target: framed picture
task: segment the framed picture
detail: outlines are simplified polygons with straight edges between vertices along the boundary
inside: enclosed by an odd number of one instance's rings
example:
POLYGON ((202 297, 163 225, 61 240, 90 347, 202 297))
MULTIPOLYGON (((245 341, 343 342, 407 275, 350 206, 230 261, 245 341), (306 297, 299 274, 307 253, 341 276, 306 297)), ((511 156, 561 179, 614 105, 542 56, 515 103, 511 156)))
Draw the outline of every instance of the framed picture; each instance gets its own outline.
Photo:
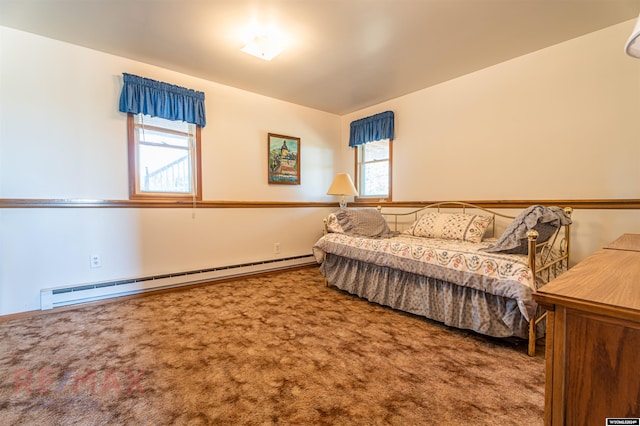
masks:
POLYGON ((268 184, 287 184, 300 185, 300 138, 268 133, 268 184))

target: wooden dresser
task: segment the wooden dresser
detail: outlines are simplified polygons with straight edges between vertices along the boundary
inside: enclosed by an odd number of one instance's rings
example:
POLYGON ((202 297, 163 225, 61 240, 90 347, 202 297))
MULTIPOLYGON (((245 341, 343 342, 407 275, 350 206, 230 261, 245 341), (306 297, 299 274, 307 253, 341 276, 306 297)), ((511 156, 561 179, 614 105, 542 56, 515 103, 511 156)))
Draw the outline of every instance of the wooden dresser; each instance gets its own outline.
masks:
POLYGON ((545 425, 606 425, 606 418, 640 418, 640 234, 625 234, 615 241, 587 258, 556 279, 543 287, 534 294, 534 299, 547 310, 545 413, 545 425))

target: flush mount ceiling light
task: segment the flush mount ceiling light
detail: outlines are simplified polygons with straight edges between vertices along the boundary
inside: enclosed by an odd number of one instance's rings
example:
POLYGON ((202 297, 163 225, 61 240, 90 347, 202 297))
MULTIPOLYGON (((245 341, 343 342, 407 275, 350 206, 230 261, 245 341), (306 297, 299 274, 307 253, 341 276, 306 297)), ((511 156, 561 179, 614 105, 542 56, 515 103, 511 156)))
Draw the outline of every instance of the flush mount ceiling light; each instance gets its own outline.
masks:
POLYGON ((241 50, 244 52, 266 61, 270 61, 284 51, 285 47, 289 46, 288 39, 282 31, 282 26, 273 20, 268 23, 261 22, 257 19, 253 19, 248 25, 241 29, 239 34, 244 46, 241 50))
POLYGON ((241 51, 262 59, 269 61, 284 51, 284 46, 266 35, 261 36, 255 36, 252 41, 247 44, 241 51))

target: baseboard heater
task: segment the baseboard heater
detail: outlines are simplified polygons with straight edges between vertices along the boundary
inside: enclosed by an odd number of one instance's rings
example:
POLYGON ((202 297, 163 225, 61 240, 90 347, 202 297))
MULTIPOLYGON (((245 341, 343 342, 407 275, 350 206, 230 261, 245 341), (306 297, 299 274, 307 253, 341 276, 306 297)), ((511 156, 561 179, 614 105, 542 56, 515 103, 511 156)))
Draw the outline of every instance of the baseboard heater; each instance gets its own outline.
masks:
POLYGON ((161 275, 84 284, 72 286, 42 289, 40 293, 41 303, 41 309, 46 310, 57 307, 100 300, 150 291, 214 281, 286 269, 293 267, 315 264, 315 259, 311 254, 292 257, 210 268, 178 273, 161 275))

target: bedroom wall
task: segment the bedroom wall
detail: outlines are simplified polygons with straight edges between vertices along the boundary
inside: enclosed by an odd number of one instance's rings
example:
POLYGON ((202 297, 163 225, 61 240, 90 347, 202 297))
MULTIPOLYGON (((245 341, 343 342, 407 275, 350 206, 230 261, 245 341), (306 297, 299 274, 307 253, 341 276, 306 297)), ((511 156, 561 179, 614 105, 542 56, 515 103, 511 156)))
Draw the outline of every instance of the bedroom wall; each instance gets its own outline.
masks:
MULTIPOLYGON (((396 111, 397 131, 394 147, 394 200, 471 199, 640 198, 640 141, 635 132, 640 111, 640 62, 622 54, 622 46, 633 25, 630 21, 342 117, 290 104, 131 60, 0 27, 0 198, 127 199, 126 138, 125 117, 116 110, 123 71, 205 91, 208 124, 203 133, 203 161, 204 199, 250 201, 335 201, 325 193, 335 172, 353 171, 353 154, 347 147, 349 123, 355 119, 388 109, 396 111), (266 185, 266 133, 275 132, 302 138, 302 185, 266 185)), ((307 254, 321 231, 319 224, 329 208, 202 209, 193 212, 189 209, 50 209, 0 209, 0 315, 38 309, 40 288, 174 272, 274 258, 273 242, 282 243, 280 258, 307 254), (89 269, 89 255, 101 254, 103 268, 89 269)), ((574 260, 581 259, 624 232, 640 232, 640 216, 637 210, 577 210, 574 215, 574 260)))
MULTIPOLYGON (((340 138, 340 117, 122 58, 0 26, 0 198, 128 200, 126 115, 117 111, 123 71, 206 92, 207 125, 202 131, 203 195, 204 200, 249 201, 336 201, 325 193, 333 178, 337 143, 340 138), (267 185, 267 136, 269 132, 301 137, 301 185, 267 185)), ((330 208, 198 209, 101 208, 41 208, 32 209, 0 209, 0 315, 39 309, 39 289, 176 272, 311 254, 311 245, 321 234, 322 218, 330 208), (89 268, 89 258, 93 253, 102 256, 102 268, 89 268), (275 242, 281 243, 281 254, 274 255, 275 242)))
MULTIPOLYGON (((634 21, 629 21, 482 70, 342 117, 342 136, 341 157, 344 167, 353 170, 353 153, 347 146, 350 121, 386 110, 393 110, 396 115, 396 135, 393 148, 393 201, 442 200, 640 199, 640 60, 624 55, 623 46, 633 27, 634 21)), ((574 260, 580 260, 625 232, 640 233, 640 212, 636 210, 576 210, 574 214, 573 247, 574 260)))

